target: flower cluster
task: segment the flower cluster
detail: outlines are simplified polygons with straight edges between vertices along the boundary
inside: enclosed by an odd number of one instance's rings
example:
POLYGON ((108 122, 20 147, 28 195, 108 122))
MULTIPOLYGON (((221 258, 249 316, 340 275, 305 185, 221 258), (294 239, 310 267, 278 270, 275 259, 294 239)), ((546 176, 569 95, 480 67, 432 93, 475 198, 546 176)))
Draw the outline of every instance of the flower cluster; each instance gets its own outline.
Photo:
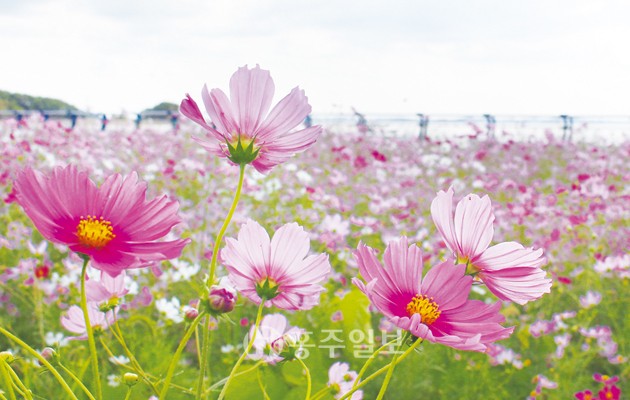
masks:
POLYGON ((383 255, 384 266, 378 261, 375 250, 361 243, 355 254, 363 281, 357 278, 352 279, 358 288, 368 296, 373 305, 393 323, 417 337, 463 350, 485 351, 489 344, 508 337, 514 330, 500 325, 505 319, 499 312, 501 303, 487 304, 479 300, 470 300, 469 296, 474 280, 481 280, 500 299, 513 301, 521 304, 539 298, 550 290, 551 283, 541 268, 545 261, 540 250, 527 249, 515 242, 501 243, 488 248, 493 234, 493 215, 489 198, 469 195, 459 202, 453 220, 452 205, 453 190, 446 192, 440 191, 431 206, 431 212, 437 228, 453 255, 429 270, 423 275, 424 265, 421 250, 415 245, 409 245, 407 237, 390 242, 383 255))

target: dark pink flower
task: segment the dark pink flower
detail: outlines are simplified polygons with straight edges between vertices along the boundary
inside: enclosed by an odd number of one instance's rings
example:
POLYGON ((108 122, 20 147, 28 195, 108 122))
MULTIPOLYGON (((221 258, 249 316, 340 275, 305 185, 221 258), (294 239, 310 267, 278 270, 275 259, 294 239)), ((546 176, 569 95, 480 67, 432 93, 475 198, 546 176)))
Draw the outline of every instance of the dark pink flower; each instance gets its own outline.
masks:
POLYGON ((256 221, 248 220, 240 229, 237 240, 230 238, 226 239, 227 245, 221 252, 221 257, 229 273, 228 277, 238 291, 258 305, 264 297, 267 306, 274 305, 280 308, 290 310, 308 310, 319 303, 320 293, 325 290, 320 284, 330 272, 331 268, 326 254, 307 255, 310 249, 310 240, 308 234, 296 223, 289 223, 279 228, 271 240, 265 230, 256 221))
POLYGON ((90 257, 92 266, 106 272, 113 278, 126 269, 142 267, 149 261, 156 261, 178 257, 190 239, 181 239, 165 242, 156 241, 167 235, 173 226, 180 222, 177 212, 179 204, 164 196, 148 201, 146 197, 147 184, 139 181, 135 172, 124 178, 118 174, 110 175, 99 188, 89 178, 86 172, 80 171, 75 166, 55 167, 49 177, 28 167, 20 172, 14 184, 17 194, 17 201, 43 236, 48 240, 66 245, 72 250, 90 257))
POLYGON ((245 66, 238 69, 232 76, 230 82, 230 99, 221 89, 208 90, 206 85, 202 90, 202 99, 206 110, 212 122, 208 124, 195 102, 189 95, 181 102, 180 109, 181 113, 204 128, 210 135, 206 138, 193 138, 211 153, 228 158, 237 163, 251 163, 260 173, 266 173, 275 166, 287 160, 296 153, 306 150, 317 140, 322 130, 319 125, 292 132, 312 110, 304 91, 296 87, 270 111, 271 102, 275 91, 274 83, 268 71, 262 69, 257 65, 253 70, 245 66), (238 149, 239 143, 243 151, 249 155, 247 159, 235 158, 234 149, 238 149), (249 153, 245 150, 251 145, 249 153))
POLYGON ((432 219, 447 246, 457 258, 457 263, 466 264, 469 273, 476 274, 499 299, 512 301, 521 304, 540 298, 544 293, 550 293, 551 279, 545 278, 546 274, 540 267, 546 263, 542 249, 524 248, 521 244, 514 242, 505 242, 489 247, 494 233, 493 225, 494 217, 490 200, 487 195, 482 198, 473 194, 467 195, 458 203, 453 217, 452 203, 453 199, 453 191, 450 187, 447 192, 439 191, 431 206, 432 219))
POLYGON ((594 400, 593 395, 591 391, 587 389, 581 392, 575 393, 575 398, 579 400, 594 400))
POLYGON ((611 386, 606 386, 603 388, 598 392, 599 398, 599 400, 619 400, 620 398, 621 391, 617 386, 613 385, 611 386))
POLYGON ((505 328, 499 324, 504 322, 504 317, 499 313, 500 303, 486 304, 481 301, 468 299, 472 284, 472 276, 465 275, 466 265, 454 265, 451 259, 432 268, 422 278, 423 266, 421 251, 416 245, 408 246, 407 238, 403 237, 396 241, 390 242, 384 253, 384 266, 379 262, 373 249, 360 243, 355 254, 360 272, 366 283, 354 277, 353 282, 370 300, 375 307, 397 326, 410 332, 417 337, 463 350, 485 351, 487 344, 509 337, 514 328, 505 328))

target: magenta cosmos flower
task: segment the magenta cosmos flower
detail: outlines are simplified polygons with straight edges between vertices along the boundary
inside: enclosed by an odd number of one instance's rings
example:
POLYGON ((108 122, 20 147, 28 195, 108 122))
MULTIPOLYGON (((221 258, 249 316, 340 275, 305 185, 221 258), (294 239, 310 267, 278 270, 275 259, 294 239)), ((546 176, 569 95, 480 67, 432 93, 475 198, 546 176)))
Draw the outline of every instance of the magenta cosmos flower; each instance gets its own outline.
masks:
POLYGON ((440 191, 431 204, 431 212, 433 220, 447 246, 457 258, 457 263, 466 264, 468 272, 474 274, 485 283, 489 290, 500 299, 512 301, 522 305, 543 295, 550 292, 551 280, 546 278, 546 273, 541 268, 546 262, 541 249, 526 248, 517 242, 505 242, 489 247, 494 232, 493 227, 494 216, 490 200, 487 195, 482 198, 473 194, 466 195, 457 205, 453 219, 452 205, 453 201, 453 191, 450 187, 448 192, 440 191))
POLYGON ((211 153, 228 158, 237 164, 250 163, 261 173, 265 173, 275 166, 287 160, 296 153, 306 150, 317 140, 322 130, 319 125, 292 132, 312 110, 304 91, 296 87, 269 112, 275 89, 274 83, 268 71, 262 69, 257 65, 253 70, 245 66, 238 69, 232 76, 230 82, 230 100, 221 89, 208 90, 207 85, 202 88, 202 99, 206 110, 211 119, 211 123, 206 122, 196 103, 189 95, 181 102, 180 109, 181 113, 204 128, 209 134, 207 138, 193 138, 211 153))
POLYGON ((289 310, 309 310, 319 302, 320 293, 325 290, 319 283, 325 279, 331 270, 327 254, 307 255, 310 248, 310 240, 308 234, 296 223, 289 223, 279 228, 271 240, 265 230, 256 221, 248 220, 240 229, 237 240, 230 238, 226 239, 227 245, 221 252, 221 258, 229 273, 228 277, 242 294, 259 305, 264 297, 266 306, 274 305, 279 308, 289 310))
POLYGON ((423 265, 421 251, 416 245, 408 246, 407 238, 403 237, 388 244, 384 254, 384 266, 379 262, 373 249, 360 243, 355 254, 361 276, 365 279, 365 283, 357 278, 353 278, 353 282, 370 300, 375 307, 397 326, 420 338, 463 350, 484 351, 489 343, 509 337, 513 330, 500 325, 505 319, 499 312, 501 303, 487 304, 481 301, 468 299, 472 284, 472 276, 465 275, 466 265, 454 265, 451 259, 428 270, 423 279, 423 265))
POLYGON ((116 277, 125 269, 143 267, 148 261, 157 261, 178 257, 190 238, 163 242, 155 241, 168 234, 172 227, 181 221, 177 215, 178 203, 164 196, 148 201, 146 197, 147 184, 139 181, 135 172, 124 178, 117 174, 109 176, 99 188, 88 177, 86 172, 80 171, 74 166, 55 167, 49 177, 28 167, 19 173, 14 183, 18 202, 43 236, 50 241, 67 245, 71 250, 89 256, 92 266, 116 277))

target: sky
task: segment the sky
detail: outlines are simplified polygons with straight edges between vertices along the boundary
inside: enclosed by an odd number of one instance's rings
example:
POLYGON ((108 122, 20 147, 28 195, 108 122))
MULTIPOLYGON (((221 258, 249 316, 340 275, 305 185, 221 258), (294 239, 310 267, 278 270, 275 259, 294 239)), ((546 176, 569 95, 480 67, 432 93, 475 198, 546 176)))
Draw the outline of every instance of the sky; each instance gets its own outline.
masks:
POLYGON ((304 89, 315 114, 350 113, 352 107, 366 114, 464 114, 489 113, 497 115, 630 115, 630 2, 624 0, 560 1, 464 0, 442 1, 408 0, 371 1, 317 0, 133 0, 0 0, 0 90, 58 98, 89 112, 135 113, 164 101, 179 103, 188 92, 199 102, 202 85, 227 91, 229 79, 239 66, 257 64, 270 71, 276 85, 275 102, 297 85, 304 89))

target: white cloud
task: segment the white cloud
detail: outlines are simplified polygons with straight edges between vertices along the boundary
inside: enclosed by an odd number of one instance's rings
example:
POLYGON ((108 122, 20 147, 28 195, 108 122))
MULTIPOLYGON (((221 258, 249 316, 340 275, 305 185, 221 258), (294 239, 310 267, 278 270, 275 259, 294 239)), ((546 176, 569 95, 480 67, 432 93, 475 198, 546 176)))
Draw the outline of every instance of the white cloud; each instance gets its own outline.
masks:
POLYGON ((626 50, 630 27, 624 19, 630 13, 630 5, 621 1, 581 2, 567 1, 500 2, 496 0, 440 2, 418 1, 377 2, 324 0, 316 2, 280 0, 261 2, 250 0, 237 1, 163 0, 130 2, 119 0, 105 2, 72 0, 21 2, 0 1, 0 38, 5 45, 0 71, 5 90, 59 98, 83 108, 104 112, 138 111, 164 101, 178 102, 187 91, 197 98, 204 83, 227 90, 229 78, 239 65, 258 63, 273 73, 277 98, 298 84, 306 90, 315 112, 348 111, 352 105, 365 112, 432 113, 449 112, 627 114, 625 98, 630 91, 630 54, 626 50))

